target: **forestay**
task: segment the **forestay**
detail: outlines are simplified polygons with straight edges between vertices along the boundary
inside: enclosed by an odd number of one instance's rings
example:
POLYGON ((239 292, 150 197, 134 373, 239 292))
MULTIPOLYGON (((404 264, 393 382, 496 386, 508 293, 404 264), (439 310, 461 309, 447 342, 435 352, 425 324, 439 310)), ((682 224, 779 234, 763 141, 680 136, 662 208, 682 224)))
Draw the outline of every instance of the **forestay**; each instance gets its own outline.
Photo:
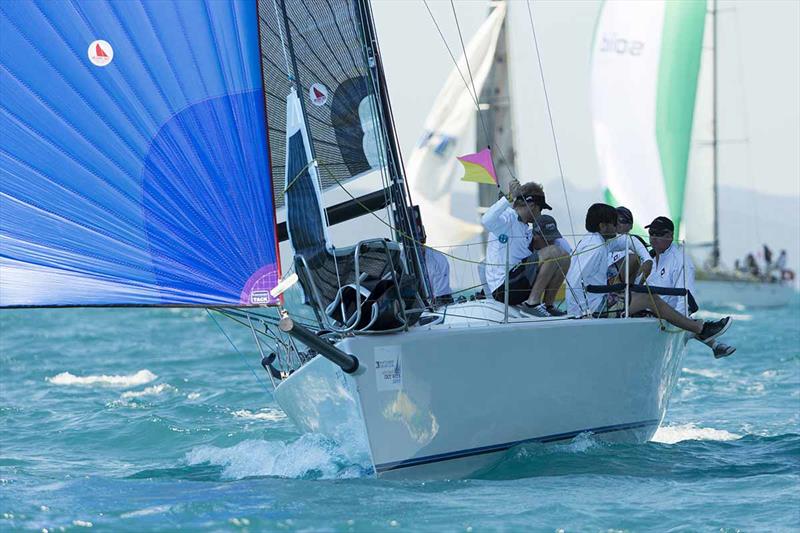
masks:
POLYGON ((248 1, 192 2, 34 2, 2 2, 0 6, 2 45, 0 140, 0 240, 0 301, 1 306, 134 305, 245 305, 266 303, 278 277, 274 214, 268 158, 256 6, 248 1))
POLYGON ((702 0, 688 0, 679 2, 652 1, 648 2, 629 1, 605 2, 596 27, 591 71, 593 127, 600 173, 606 187, 607 200, 615 205, 625 205, 634 212, 638 220, 650 220, 659 215, 669 215, 679 228, 682 217, 685 185, 703 37, 706 2, 702 0))

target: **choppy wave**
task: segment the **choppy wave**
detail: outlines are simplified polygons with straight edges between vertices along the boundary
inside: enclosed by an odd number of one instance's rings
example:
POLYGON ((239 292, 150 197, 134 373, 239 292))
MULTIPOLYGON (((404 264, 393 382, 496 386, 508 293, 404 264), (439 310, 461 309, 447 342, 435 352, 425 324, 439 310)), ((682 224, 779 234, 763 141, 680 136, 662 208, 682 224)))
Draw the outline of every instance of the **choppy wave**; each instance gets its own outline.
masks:
POLYGON ((247 440, 230 447, 202 446, 195 448, 186 455, 186 462, 191 466, 207 464, 222 467, 222 477, 226 479, 237 479, 260 476, 270 476, 292 478, 335 479, 361 477, 370 473, 372 468, 367 457, 354 464, 351 454, 332 441, 316 434, 305 434, 293 442, 254 440, 247 440))
POLYGON ((130 399, 151 396, 157 396, 165 392, 174 391, 175 388, 167 384, 160 384, 148 387, 140 391, 130 391, 124 392, 120 397, 124 399, 130 399))
POLYGON ((718 378, 722 376, 722 373, 718 371, 707 369, 694 369, 682 367, 682 372, 686 374, 700 376, 708 378, 718 378))
POLYGON ((711 441, 733 441, 741 438, 742 436, 728 431, 719 429, 698 427, 693 424, 683 424, 674 426, 663 426, 659 428, 654 436, 651 440, 658 443, 673 444, 684 441, 692 440, 711 441))
POLYGON ((237 410, 232 413, 234 417, 239 418, 257 420, 278 421, 286 418, 286 414, 281 410, 267 407, 254 412, 244 409, 237 410))
POLYGON ((147 384, 159 377, 145 368, 133 374, 127 375, 98 375, 76 376, 68 372, 63 372, 51 377, 45 379, 54 385, 71 386, 75 385, 82 386, 101 385, 99 386, 126 388, 147 384))

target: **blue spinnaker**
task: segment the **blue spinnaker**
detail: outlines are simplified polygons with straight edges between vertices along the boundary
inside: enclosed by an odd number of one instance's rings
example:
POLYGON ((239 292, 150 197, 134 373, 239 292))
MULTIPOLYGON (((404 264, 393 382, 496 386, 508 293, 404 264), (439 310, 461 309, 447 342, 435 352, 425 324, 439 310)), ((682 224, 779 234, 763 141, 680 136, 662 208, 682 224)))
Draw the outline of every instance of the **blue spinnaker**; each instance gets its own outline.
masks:
POLYGON ((17 1, 0 3, 0 306, 99 305, 245 305, 266 303, 279 275, 271 178, 269 171, 256 4, 252 1, 17 1))

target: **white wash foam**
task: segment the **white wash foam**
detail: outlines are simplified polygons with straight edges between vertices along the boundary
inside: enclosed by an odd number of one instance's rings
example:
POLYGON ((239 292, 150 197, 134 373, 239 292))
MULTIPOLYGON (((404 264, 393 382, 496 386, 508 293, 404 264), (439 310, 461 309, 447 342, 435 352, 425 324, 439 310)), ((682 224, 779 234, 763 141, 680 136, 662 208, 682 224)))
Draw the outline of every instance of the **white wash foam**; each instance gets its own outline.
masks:
POLYGON ((322 436, 314 434, 305 434, 295 441, 287 443, 280 441, 247 440, 227 448, 212 446, 201 446, 194 449, 186 455, 186 460, 189 465, 210 464, 223 467, 222 477, 230 479, 238 479, 255 476, 273 476, 291 478, 300 478, 313 473, 327 479, 335 478, 358 477, 371 469, 368 458, 363 457, 355 462, 344 448, 339 446, 322 436))
POLYGON ((282 410, 273 408, 266 407, 254 412, 246 409, 237 410, 232 412, 232 415, 237 418, 253 420, 258 420, 277 421, 286 419, 286 415, 282 410))
POLYGON ((691 440, 716 441, 730 441, 740 439, 741 435, 718 429, 697 427, 693 424, 683 424, 674 426, 664 426, 659 428, 651 440, 660 443, 673 444, 684 441, 691 440))
POLYGON ((55 385, 70 386, 87 386, 98 385, 108 387, 115 387, 124 388, 133 387, 145 384, 157 379, 158 376, 146 369, 143 369, 133 374, 127 375, 100 375, 76 376, 68 372, 63 372, 55 376, 46 378, 47 381, 55 385))
POLYGON ((148 387, 140 391, 132 391, 124 392, 121 396, 121 398, 126 399, 140 398, 150 396, 157 396, 168 391, 175 391, 175 388, 167 384, 160 384, 148 387))

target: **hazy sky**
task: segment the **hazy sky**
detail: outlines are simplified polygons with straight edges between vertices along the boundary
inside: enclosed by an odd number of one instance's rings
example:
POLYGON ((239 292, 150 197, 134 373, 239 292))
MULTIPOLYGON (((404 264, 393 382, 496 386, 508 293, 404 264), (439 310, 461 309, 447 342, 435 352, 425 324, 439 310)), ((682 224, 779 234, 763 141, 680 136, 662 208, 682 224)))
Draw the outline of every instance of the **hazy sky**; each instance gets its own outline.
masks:
MULTIPOLYGON (((738 195, 740 205, 722 205, 722 211, 732 213, 722 227, 723 258, 729 263, 767 239, 775 248, 787 247, 795 265, 800 257, 800 41, 800 0, 719 1, 720 139, 748 139, 749 145, 731 144, 721 147, 721 186, 753 190, 772 197, 760 200, 760 216, 755 220, 746 193, 738 195), (750 165, 745 164, 749 149, 750 165)), ((538 0, 531 2, 560 151, 572 203, 586 203, 601 199, 591 120, 589 81, 593 30, 601 5, 600 1, 538 0)), ((423 122, 453 63, 446 48, 421 0, 372 0, 394 112, 404 155, 406 160, 422 130, 423 122)), ((518 173, 523 181, 539 180, 561 206, 564 202, 525 0, 509 2, 509 58, 518 173)), ((464 38, 467 42, 487 15, 490 4, 483 0, 455 0, 455 7, 464 38)), ((429 5, 453 53, 460 57, 461 49, 450 0, 429 0, 429 5)), ((692 147, 697 155, 708 148, 692 147)), ((693 199, 703 205, 705 194, 693 199)), ((709 52, 704 54, 705 69, 709 52)))
MULTIPOLYGON (((787 248, 794 267, 800 271, 800 0, 724 0, 719 3, 720 138, 729 139, 749 138, 749 145, 731 144, 721 147, 721 237, 723 260, 729 264, 766 241, 776 248, 787 248), (734 195, 726 194, 724 187, 744 190, 734 195), (759 197, 750 198, 746 190, 757 190, 759 197)), ((576 227, 580 229, 586 205, 602 199, 592 130, 589 83, 593 29, 601 6, 600 0, 560 1, 535 0, 531 3, 561 155, 576 227)), ((424 120, 454 63, 421 0, 373 0, 374 11, 401 148, 406 161, 422 131, 424 120)), ((542 181, 552 203, 561 209, 555 214, 563 228, 566 223, 562 191, 532 39, 526 0, 509 2, 509 58, 518 174, 523 181, 542 181)), ((475 33, 490 9, 486 0, 454 0, 465 43, 475 33)), ((429 5, 450 49, 459 58, 461 49, 450 0, 429 0, 429 5)), ((692 196, 698 182, 690 180, 687 210, 710 214, 711 190, 692 196)), ((332 235, 339 244, 351 244, 353 232, 364 233, 366 220, 360 219, 333 228, 332 235)), ((377 189, 378 184, 366 182, 350 185, 353 193, 362 194, 377 189)), ((374 220, 365 236, 389 235, 387 228, 374 220)), ((329 203, 348 199, 341 191, 330 191, 329 203)), ((701 161, 697 155, 709 149, 695 145, 692 162, 701 161)), ((710 229, 710 216, 691 224, 710 229)), ((707 68, 710 51, 705 51, 703 68, 707 68)))
MULTIPOLYGON (((795 0, 757 1, 720 1, 719 6, 720 138, 749 138, 758 191, 771 194, 800 196, 800 2, 795 0), (742 107, 742 88, 747 102, 746 119, 742 107), (749 132, 744 131, 745 120, 749 121, 749 132)), ((596 178, 589 98, 589 61, 593 28, 600 8, 600 1, 531 1, 565 173, 577 186, 595 187, 596 178)), ((453 63, 421 0, 372 0, 394 108, 404 153, 408 154, 419 136, 425 116, 453 63)), ((546 181, 558 175, 537 68, 525 1, 510 1, 510 59, 518 150, 536 154, 535 163, 524 157, 519 170, 522 175, 546 181)), ((466 42, 487 15, 488 3, 482 0, 455 0, 456 11, 466 42)), ((742 145, 723 148, 724 185, 749 188, 753 179, 741 170, 742 145)), ((460 56, 460 44, 449 0, 429 0, 429 4, 452 50, 460 56)))

